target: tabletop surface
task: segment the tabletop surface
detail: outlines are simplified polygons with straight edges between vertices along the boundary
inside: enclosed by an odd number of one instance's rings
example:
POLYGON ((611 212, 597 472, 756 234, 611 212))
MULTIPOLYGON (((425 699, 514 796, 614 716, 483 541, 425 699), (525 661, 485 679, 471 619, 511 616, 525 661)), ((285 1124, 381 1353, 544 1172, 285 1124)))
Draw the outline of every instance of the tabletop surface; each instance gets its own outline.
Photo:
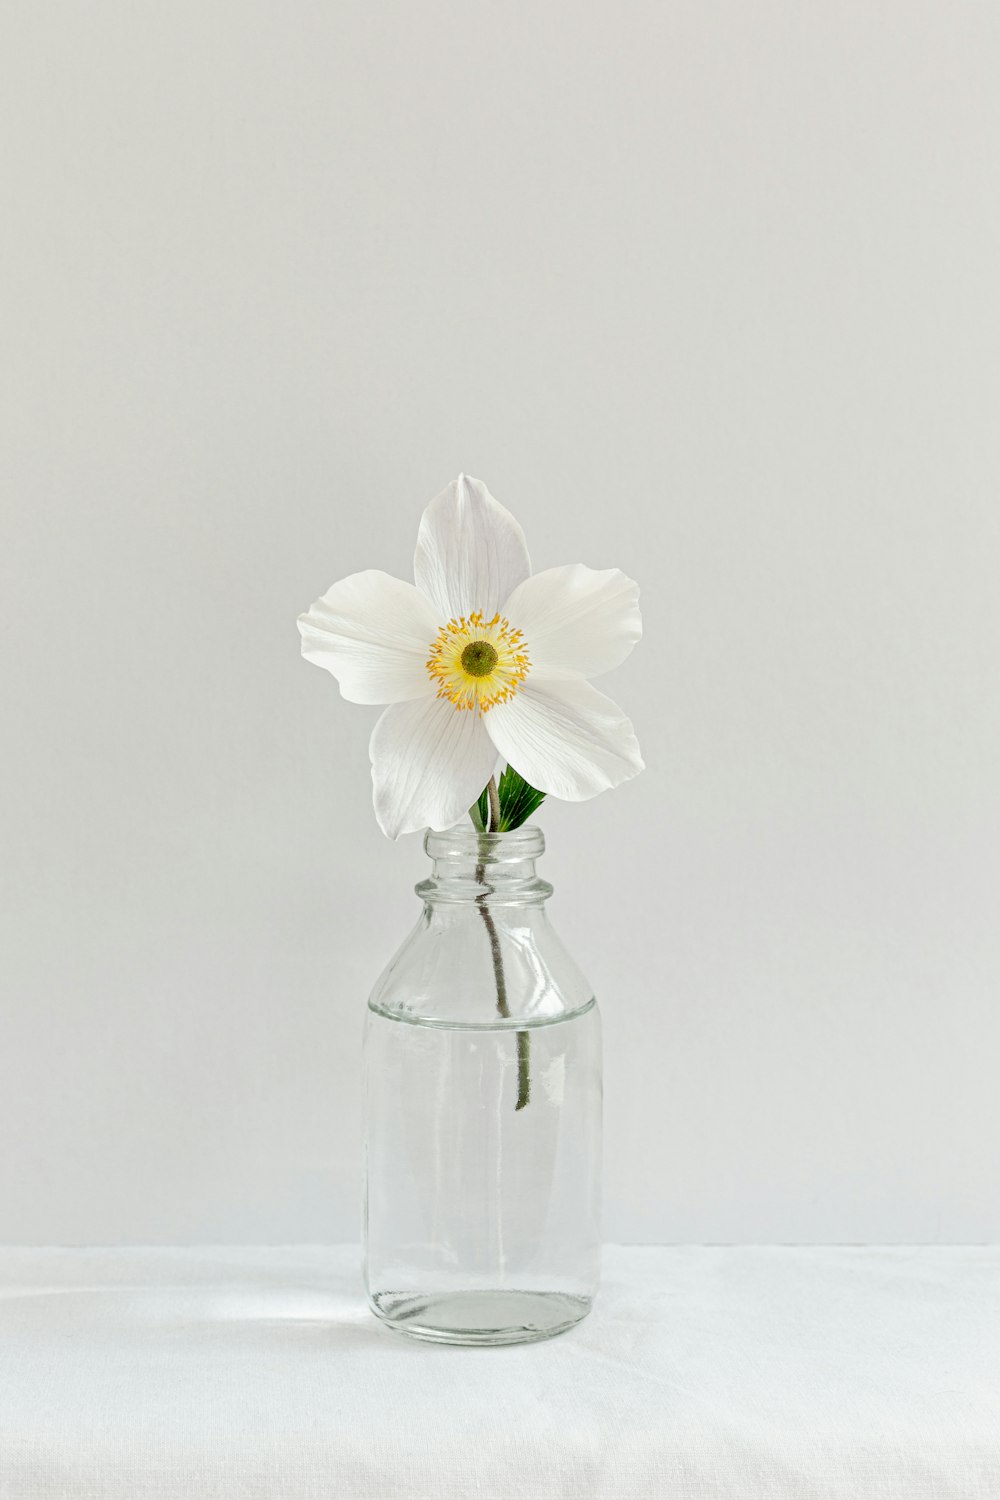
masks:
POLYGON ((1000 1247, 885 1248, 607 1248, 602 1292, 588 1320, 552 1341, 493 1350, 418 1344, 377 1324, 363 1302, 356 1246, 258 1248, 0 1249, 0 1500, 64 1497, 193 1500, 381 1500, 385 1497, 676 1500, 862 1497, 866 1500, 1000 1500, 1000 1247))

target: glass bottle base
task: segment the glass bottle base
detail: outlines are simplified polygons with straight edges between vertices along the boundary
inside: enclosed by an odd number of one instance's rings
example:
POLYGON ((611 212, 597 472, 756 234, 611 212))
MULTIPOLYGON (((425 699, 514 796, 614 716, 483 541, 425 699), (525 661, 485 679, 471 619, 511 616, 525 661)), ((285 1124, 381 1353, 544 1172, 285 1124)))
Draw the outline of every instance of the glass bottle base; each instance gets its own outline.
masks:
POLYGON ((379 1319, 397 1331, 424 1341, 465 1345, 503 1345, 548 1339, 571 1328, 589 1313, 593 1299, 559 1292, 537 1292, 512 1289, 429 1294, 383 1292, 370 1297, 370 1306, 379 1319))

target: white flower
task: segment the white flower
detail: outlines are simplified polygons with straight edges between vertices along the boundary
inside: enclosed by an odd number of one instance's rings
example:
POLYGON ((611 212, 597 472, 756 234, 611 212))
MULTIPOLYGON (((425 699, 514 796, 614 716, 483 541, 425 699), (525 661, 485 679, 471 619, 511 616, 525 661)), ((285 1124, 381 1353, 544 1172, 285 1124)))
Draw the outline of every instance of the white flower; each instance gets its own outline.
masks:
POLYGON ((337 677, 343 697, 359 704, 391 704, 377 721, 370 741, 375 811, 382 830, 391 838, 423 827, 446 830, 463 818, 503 759, 534 787, 564 801, 586 800, 644 769, 632 725, 615 704, 585 681, 622 663, 641 634, 637 586, 621 572, 568 564, 532 575, 522 528, 481 482, 463 475, 429 503, 420 524, 414 564, 415 587, 376 569, 354 574, 336 584, 299 619, 303 655, 337 677))

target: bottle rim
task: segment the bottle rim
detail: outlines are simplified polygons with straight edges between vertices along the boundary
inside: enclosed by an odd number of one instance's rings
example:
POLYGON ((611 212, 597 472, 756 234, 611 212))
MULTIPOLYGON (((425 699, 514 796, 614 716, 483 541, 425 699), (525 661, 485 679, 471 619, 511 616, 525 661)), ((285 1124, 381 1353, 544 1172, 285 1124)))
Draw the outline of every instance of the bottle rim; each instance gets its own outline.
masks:
POLYGON ((504 832, 481 832, 470 825, 466 827, 459 825, 447 831, 427 830, 424 839, 425 852, 434 860, 453 858, 474 859, 492 864, 522 861, 540 856, 546 847, 543 831, 536 825, 525 825, 517 829, 504 832))

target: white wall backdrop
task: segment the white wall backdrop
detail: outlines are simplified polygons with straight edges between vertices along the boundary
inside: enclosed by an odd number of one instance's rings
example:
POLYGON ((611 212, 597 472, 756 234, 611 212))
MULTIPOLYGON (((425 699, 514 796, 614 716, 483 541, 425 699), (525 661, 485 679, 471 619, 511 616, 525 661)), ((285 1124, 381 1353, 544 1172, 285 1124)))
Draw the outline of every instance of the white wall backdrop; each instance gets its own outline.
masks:
POLYGON ((462 468, 482 477, 525 523, 536 564, 620 565, 643 583, 647 639, 607 688, 634 714, 647 774, 602 801, 544 811, 553 916, 603 999, 607 1053, 607 1236, 627 1240, 975 1240, 1000 1235, 1000 811, 998 405, 1000 394, 1000 11, 988 4, 512 3, 12 2, 0 12, 3 360, 2 1006, 0 1010, 0 1239, 19 1243, 353 1238, 358 1225, 358 1042, 368 986, 417 913, 420 841, 385 842, 370 813, 366 740, 376 712, 343 703, 332 680, 299 660, 295 616, 338 576, 370 565, 407 575, 420 508, 462 468))

